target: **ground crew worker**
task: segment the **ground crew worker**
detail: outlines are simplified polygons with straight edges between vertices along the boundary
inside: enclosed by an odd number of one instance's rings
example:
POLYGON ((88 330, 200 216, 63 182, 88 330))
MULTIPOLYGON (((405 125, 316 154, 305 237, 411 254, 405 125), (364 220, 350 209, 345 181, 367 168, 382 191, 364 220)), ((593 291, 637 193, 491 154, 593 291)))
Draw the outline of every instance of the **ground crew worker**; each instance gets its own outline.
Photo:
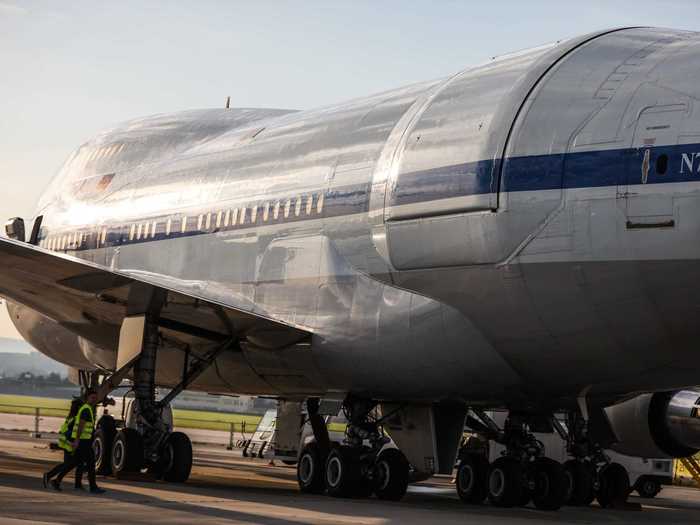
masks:
MULTIPOLYGON (((97 393, 91 389, 86 392, 85 402, 79 409, 76 415, 71 435, 72 442, 70 444, 75 453, 75 461, 74 466, 82 463, 88 474, 88 479, 91 493, 104 493, 105 491, 97 486, 95 476, 95 460, 92 442, 95 425, 95 407, 97 403, 97 393)), ((54 480, 51 480, 51 484, 56 490, 60 490, 60 484, 62 479, 73 466, 61 469, 54 480)))
POLYGON ((81 398, 75 398, 72 403, 67 416, 59 431, 58 447, 64 451, 64 461, 43 475, 43 484, 45 489, 54 477, 63 471, 68 472, 76 466, 75 489, 82 489, 81 481, 83 466, 76 461, 75 452, 72 446, 70 437, 72 433, 75 417, 84 402, 81 398))

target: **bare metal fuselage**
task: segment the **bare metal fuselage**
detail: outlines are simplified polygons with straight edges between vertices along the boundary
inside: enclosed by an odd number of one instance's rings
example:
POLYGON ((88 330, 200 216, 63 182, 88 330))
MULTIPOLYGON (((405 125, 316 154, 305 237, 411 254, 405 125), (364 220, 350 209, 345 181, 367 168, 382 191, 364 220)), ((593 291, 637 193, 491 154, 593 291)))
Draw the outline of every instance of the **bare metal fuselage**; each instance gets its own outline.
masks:
MULTIPOLYGON (((313 111, 203 110, 139 119, 105 133, 75 150, 42 198, 36 215, 44 215, 39 245, 136 276, 145 274, 174 288, 313 332, 312 346, 273 352, 245 348, 241 358, 226 358, 196 384, 200 390, 281 395, 356 392, 383 399, 422 400, 448 399, 503 403, 566 403, 583 392, 609 400, 642 391, 677 388, 697 384, 700 365, 694 358, 700 327, 696 321, 700 286, 700 66, 699 34, 651 29, 627 29, 596 34, 501 58, 451 77, 313 111)), ((67 361, 113 367, 114 349, 96 335, 67 361)), ((179 358, 166 352, 158 358, 160 383, 177 382, 177 374, 167 368, 179 358)), ((31 341, 31 323, 26 311, 16 322, 31 341)))

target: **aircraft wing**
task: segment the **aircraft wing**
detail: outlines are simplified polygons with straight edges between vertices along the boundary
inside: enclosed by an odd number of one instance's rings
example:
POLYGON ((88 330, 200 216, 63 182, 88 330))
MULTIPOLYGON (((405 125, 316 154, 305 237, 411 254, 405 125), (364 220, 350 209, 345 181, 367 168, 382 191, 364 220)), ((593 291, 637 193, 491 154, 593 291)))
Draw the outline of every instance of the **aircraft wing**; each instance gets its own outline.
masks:
POLYGON ((52 252, 30 244, 0 237, 0 296, 35 310, 88 340, 106 349, 117 347, 121 325, 128 312, 130 294, 138 287, 141 294, 144 289, 161 290, 166 294, 165 305, 161 312, 160 327, 173 339, 186 344, 208 341, 222 341, 234 337, 260 347, 270 349, 282 348, 309 340, 311 334, 304 330, 240 309, 235 308, 171 288, 160 279, 138 276, 112 271, 102 266, 69 256, 52 252))

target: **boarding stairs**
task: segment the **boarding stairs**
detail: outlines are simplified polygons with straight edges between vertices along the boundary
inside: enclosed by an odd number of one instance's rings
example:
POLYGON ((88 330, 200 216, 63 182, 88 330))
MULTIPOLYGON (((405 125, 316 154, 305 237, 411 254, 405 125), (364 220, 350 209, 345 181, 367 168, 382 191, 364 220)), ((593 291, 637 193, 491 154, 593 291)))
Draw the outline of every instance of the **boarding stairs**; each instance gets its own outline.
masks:
POLYGON ((683 466, 691 475, 695 481, 700 486, 700 462, 693 457, 688 457, 686 458, 682 458, 679 460, 683 466))

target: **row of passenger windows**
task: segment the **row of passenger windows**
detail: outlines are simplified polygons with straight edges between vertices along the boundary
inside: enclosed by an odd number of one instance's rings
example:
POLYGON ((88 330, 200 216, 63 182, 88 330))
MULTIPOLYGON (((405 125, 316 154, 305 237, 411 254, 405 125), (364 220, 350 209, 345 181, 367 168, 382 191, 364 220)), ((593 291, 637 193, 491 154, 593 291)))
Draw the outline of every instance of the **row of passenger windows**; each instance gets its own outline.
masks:
MULTIPOLYGON (((255 206, 227 209, 190 216, 185 215, 152 221, 133 223, 128 226, 128 234, 124 241, 136 241, 154 239, 158 233, 167 236, 192 232, 209 232, 246 225, 263 224, 288 219, 322 214, 324 203, 324 195, 322 194, 304 196, 260 204, 255 206)), ((40 241, 40 246, 53 251, 61 251, 79 249, 86 243, 90 243, 92 248, 105 246, 108 236, 108 229, 104 227, 96 233, 77 232, 72 234, 50 235, 40 241), (90 242, 96 237, 95 242, 90 242)))

